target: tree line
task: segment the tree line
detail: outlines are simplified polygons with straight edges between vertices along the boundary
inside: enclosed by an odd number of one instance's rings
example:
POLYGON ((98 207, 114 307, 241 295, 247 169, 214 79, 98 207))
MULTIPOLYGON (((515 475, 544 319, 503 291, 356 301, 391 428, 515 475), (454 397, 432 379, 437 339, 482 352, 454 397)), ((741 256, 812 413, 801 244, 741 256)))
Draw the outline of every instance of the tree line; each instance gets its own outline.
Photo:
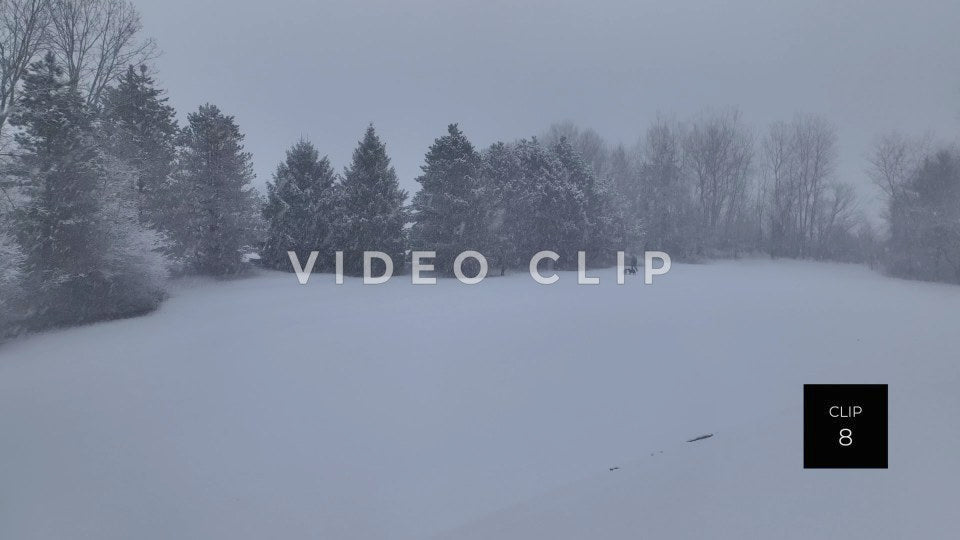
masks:
POLYGON ((935 150, 893 135, 879 140, 869 170, 888 196, 887 229, 879 231, 859 214, 854 189, 837 178, 838 144, 835 127, 821 117, 800 114, 758 132, 745 124, 736 109, 706 111, 685 121, 655 119, 633 146, 610 145, 597 132, 568 123, 556 124, 539 136, 477 148, 455 123, 428 148, 413 199, 401 188, 384 144, 370 124, 341 174, 307 139, 295 143, 278 166, 263 198, 253 187, 252 157, 243 147, 244 135, 234 119, 210 103, 197 108, 182 125, 146 66, 156 51, 152 41, 139 38, 139 16, 130 4, 119 0, 7 0, 0 15, 0 137, 4 148, 0 187, 0 327, 33 329, 135 315, 155 309, 163 298, 167 274, 237 275, 257 261, 265 267, 292 271, 288 250, 305 260, 310 251, 322 252, 314 271, 331 271, 334 251, 343 251, 345 274, 362 275, 362 251, 387 252, 401 269, 409 250, 436 251, 435 268, 440 275, 453 275, 453 257, 465 250, 481 251, 501 274, 525 265, 533 253, 547 248, 559 254, 558 268, 574 268, 581 249, 592 266, 613 264, 616 251, 665 251, 680 262, 765 252, 771 256, 871 263, 903 277, 960 282, 960 154, 952 147, 935 150))

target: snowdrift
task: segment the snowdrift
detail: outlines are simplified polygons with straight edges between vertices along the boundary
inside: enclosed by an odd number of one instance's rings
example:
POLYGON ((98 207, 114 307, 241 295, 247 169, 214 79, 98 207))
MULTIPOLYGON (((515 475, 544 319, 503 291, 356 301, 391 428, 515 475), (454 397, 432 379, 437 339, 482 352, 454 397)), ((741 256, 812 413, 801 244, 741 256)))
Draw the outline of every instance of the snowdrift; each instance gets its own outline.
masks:
POLYGON ((576 286, 576 273, 562 273, 557 285, 539 286, 523 273, 467 287, 449 279, 430 287, 411 286, 399 277, 382 286, 334 285, 332 276, 318 275, 301 287, 292 274, 272 273, 233 282, 181 282, 158 312, 145 317, 65 330, 15 341, 0 348, 0 538, 196 539, 325 538, 335 539, 426 538, 951 538, 957 531, 955 483, 960 474, 960 365, 957 361, 960 288, 887 279, 860 267, 790 262, 744 261, 703 265, 677 265, 649 287, 636 278, 619 287, 611 270, 597 286, 576 286), (802 384, 807 383, 889 383, 890 470, 802 470, 802 384))

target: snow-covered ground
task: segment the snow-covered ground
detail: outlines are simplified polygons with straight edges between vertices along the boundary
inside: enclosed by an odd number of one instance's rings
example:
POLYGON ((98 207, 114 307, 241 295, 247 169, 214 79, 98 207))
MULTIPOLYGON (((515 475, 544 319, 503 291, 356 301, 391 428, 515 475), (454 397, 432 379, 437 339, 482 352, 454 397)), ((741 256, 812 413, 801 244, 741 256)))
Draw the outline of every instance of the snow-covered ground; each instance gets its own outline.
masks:
POLYGON ((157 314, 17 340, 0 348, 0 539, 360 539, 479 538, 954 538, 960 529, 956 510, 960 454, 960 287, 892 280, 855 266, 789 262, 746 261, 675 267, 650 287, 635 279, 620 287, 606 270, 598 287, 575 286, 575 274, 563 273, 557 285, 539 286, 523 273, 469 287, 448 279, 435 286, 412 286, 401 276, 382 286, 334 285, 331 276, 317 275, 304 287, 291 274, 271 273, 239 281, 181 283, 157 314), (889 383, 890 470, 802 470, 802 384, 813 383, 889 383), (715 436, 692 444, 683 441, 707 432, 715 436))

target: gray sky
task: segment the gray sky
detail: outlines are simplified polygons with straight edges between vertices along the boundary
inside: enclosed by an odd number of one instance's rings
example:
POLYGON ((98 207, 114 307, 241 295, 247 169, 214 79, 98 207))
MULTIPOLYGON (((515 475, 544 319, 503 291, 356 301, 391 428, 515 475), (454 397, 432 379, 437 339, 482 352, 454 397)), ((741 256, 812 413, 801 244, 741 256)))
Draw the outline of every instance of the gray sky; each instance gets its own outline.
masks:
POLYGON ((475 0, 260 1, 242 0, 134 0, 143 15, 146 34, 155 38, 164 52, 157 62, 159 78, 182 116, 208 100, 237 118, 254 158, 260 187, 267 181, 289 145, 305 135, 342 170, 368 122, 374 122, 391 155, 402 185, 413 193, 425 149, 452 122, 458 122, 477 146, 540 133, 554 121, 570 120, 600 132, 607 140, 632 144, 658 113, 682 120, 708 107, 739 106, 746 121, 761 133, 770 121, 790 118, 796 112, 821 114, 836 124, 841 142, 841 177, 862 187, 865 207, 876 208, 877 201, 864 176, 865 155, 875 135, 893 129, 953 140, 960 125, 960 1, 682 0, 527 1, 475 0))

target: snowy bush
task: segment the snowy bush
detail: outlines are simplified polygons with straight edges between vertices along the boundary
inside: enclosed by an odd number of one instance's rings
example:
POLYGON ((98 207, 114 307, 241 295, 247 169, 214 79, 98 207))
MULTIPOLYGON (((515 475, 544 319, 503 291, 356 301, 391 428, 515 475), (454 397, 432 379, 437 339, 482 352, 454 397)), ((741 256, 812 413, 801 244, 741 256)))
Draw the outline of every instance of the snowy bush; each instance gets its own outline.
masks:
POLYGON ((163 235, 143 225, 139 218, 135 198, 137 194, 130 178, 136 174, 122 162, 106 158, 105 203, 101 210, 101 222, 106 239, 100 275, 103 298, 95 313, 89 314, 94 318, 114 318, 142 314, 156 309, 164 296, 164 283, 168 275, 169 264, 161 252, 168 243, 163 235))
POLYGON ((168 263, 160 252, 165 244, 163 236, 141 224, 133 198, 137 196, 130 180, 132 173, 125 165, 109 158, 102 158, 100 172, 104 175, 99 191, 101 206, 90 220, 93 231, 87 246, 90 250, 82 267, 74 268, 45 267, 35 272, 37 279, 28 280, 28 325, 34 329, 91 322, 140 315, 156 309, 165 296, 163 285, 168 273, 168 263))

